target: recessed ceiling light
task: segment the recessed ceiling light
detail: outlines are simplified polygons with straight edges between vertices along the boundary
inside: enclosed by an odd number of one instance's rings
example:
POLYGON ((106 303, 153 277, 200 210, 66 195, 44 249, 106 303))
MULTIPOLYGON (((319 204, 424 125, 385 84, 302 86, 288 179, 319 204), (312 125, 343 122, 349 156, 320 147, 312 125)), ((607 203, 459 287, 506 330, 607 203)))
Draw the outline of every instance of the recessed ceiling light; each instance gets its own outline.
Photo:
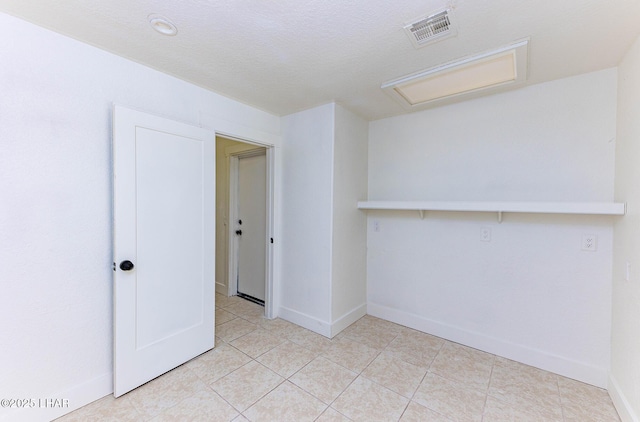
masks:
POLYGON ((173 36, 177 34, 177 27, 169 20, 165 17, 161 15, 157 14, 151 14, 148 16, 148 20, 152 28, 161 34, 169 36, 173 36))
POLYGON ((503 86, 523 83, 527 77, 527 55, 528 39, 520 42, 492 51, 435 67, 430 69, 403 77, 383 84, 381 88, 401 103, 405 108, 416 109, 435 104, 451 98, 465 96, 465 98, 472 94, 503 86))

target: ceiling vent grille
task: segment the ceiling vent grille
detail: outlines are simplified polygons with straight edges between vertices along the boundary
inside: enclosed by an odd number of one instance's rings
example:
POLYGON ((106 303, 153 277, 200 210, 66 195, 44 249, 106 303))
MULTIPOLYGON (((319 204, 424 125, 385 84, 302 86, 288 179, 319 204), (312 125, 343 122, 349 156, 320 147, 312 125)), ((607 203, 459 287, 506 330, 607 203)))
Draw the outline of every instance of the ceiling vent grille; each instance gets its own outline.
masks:
POLYGON ((422 17, 415 21, 405 25, 404 29, 415 47, 419 48, 437 40, 441 40, 457 34, 453 25, 452 15, 450 8, 438 13, 426 17, 422 17))

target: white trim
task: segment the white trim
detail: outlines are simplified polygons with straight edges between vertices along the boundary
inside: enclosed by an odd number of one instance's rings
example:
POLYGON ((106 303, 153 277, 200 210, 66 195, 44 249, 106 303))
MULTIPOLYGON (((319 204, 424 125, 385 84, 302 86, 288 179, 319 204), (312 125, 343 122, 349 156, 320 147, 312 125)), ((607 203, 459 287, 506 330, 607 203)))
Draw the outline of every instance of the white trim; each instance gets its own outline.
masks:
MULTIPOLYGON (((200 113, 197 121, 187 119, 179 118, 175 116, 162 113, 153 113, 158 117, 164 118, 189 125, 214 130, 217 136, 246 143, 258 145, 266 147, 272 147, 281 143, 282 135, 253 128, 241 123, 232 121, 212 115, 206 117, 206 121, 203 125, 200 113)), ((148 112, 132 104, 122 103, 118 103, 117 105, 136 111, 143 113, 148 112)), ((117 104, 112 102, 112 106, 117 104)))
POLYGON ((519 362, 603 388, 607 387, 608 372, 606 368, 601 368, 542 351, 488 336, 436 321, 430 320, 417 315, 369 302, 367 306, 367 312, 371 315, 458 343, 519 362))
POLYGON ((266 168, 267 172, 266 191, 267 204, 266 205, 266 219, 267 237, 266 264, 265 273, 266 277, 265 281, 266 285, 265 299, 265 303, 270 305, 265 307, 265 317, 268 319, 274 319, 277 315, 275 311, 277 305, 275 304, 274 297, 275 288, 274 285, 274 248, 273 243, 275 219, 274 205, 275 201, 275 189, 274 185, 275 175, 275 153, 274 148, 266 148, 266 168))
POLYGON ((39 399, 67 399, 70 407, 54 407, 46 408, 38 407, 30 408, 10 409, 13 410, 0 415, 0 421, 39 422, 46 420, 53 420, 113 393, 113 373, 109 372, 78 385, 62 392, 50 394, 39 399))
POLYGON ((331 338, 335 337, 338 334, 343 330, 367 314, 367 304, 363 303, 350 311, 346 313, 341 317, 334 321, 331 325, 331 338))
POLYGON ((310 330, 326 337, 330 338, 332 329, 331 324, 304 313, 285 307, 280 307, 278 313, 279 317, 285 320, 310 330))
POLYGON ((279 317, 283 319, 308 329, 329 338, 332 338, 353 323, 362 317, 367 314, 367 304, 363 303, 345 314, 341 317, 332 323, 320 320, 312 316, 289 308, 283 307, 279 307, 279 317))
POLYGON ((259 155, 264 153, 264 150, 268 147, 257 145, 253 148, 247 148, 246 144, 247 145, 254 145, 240 140, 232 139, 230 140, 243 143, 246 145, 235 145, 224 148, 226 158, 237 155, 245 157, 246 156, 259 155))
POLYGON ((608 391, 614 405, 619 415, 622 422, 640 422, 640 419, 630 404, 613 375, 609 375, 609 380, 608 391))
POLYGON ((228 295, 228 286, 224 283, 223 283, 216 281, 215 289, 216 293, 222 294, 226 296, 228 295))

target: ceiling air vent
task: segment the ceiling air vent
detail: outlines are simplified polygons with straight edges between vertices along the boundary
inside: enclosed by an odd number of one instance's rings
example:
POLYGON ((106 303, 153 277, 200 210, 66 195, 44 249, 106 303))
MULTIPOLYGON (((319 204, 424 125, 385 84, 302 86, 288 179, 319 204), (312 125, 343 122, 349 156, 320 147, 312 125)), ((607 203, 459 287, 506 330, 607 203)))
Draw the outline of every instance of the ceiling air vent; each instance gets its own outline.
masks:
POLYGON ((437 40, 441 40, 457 34, 454 27, 453 28, 451 9, 447 9, 438 13, 426 17, 422 17, 415 21, 406 25, 404 28, 415 48, 419 48, 437 40))

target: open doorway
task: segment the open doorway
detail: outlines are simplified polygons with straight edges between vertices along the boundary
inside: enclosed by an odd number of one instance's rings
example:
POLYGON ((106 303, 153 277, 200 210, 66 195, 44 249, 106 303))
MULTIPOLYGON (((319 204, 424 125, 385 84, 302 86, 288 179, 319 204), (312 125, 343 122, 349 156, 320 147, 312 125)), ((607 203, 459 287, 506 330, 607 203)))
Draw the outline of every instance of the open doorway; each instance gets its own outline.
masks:
POLYGON ((217 169, 216 173, 216 292, 228 296, 240 296, 265 306, 265 317, 272 318, 271 297, 271 261, 273 188, 272 187, 273 156, 271 147, 222 136, 216 136, 217 169))

